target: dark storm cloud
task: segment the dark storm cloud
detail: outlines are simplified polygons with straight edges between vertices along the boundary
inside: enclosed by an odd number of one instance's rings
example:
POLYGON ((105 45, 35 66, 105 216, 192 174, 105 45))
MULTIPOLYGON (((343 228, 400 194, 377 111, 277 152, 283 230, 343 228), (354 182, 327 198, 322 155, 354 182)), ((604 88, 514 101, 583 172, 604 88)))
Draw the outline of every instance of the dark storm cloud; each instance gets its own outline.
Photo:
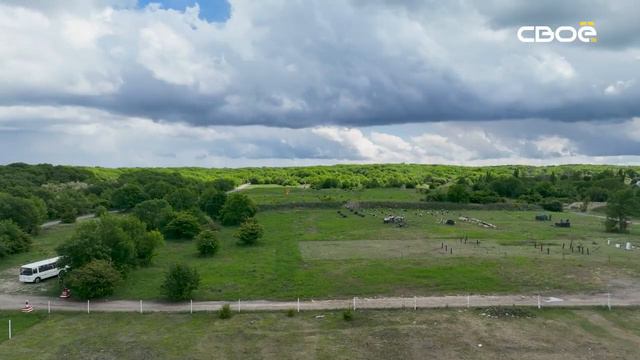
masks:
POLYGON ((636 1, 615 2, 593 1, 563 2, 540 1, 436 2, 405 1, 377 2, 339 1, 331 2, 262 2, 232 1, 232 16, 225 24, 210 24, 198 18, 195 8, 183 12, 158 9, 139 10, 122 0, 115 9, 105 10, 105 1, 95 1, 76 8, 53 6, 46 2, 34 2, 29 10, 18 10, 16 1, 3 9, 6 17, 19 18, 14 25, 6 18, 3 31, 8 38, 16 31, 17 48, 3 51, 1 62, 12 62, 0 71, 2 105, 71 105, 97 108, 127 116, 139 116, 168 121, 184 121, 198 125, 261 125, 300 128, 322 125, 364 126, 415 122, 543 118, 562 121, 625 119, 640 114, 639 60, 636 1), (600 39, 598 44, 557 44, 533 46, 516 42, 514 28, 524 24, 571 24, 579 20, 596 20, 600 39), (603 90, 621 80, 631 84, 607 97, 603 90), (41 47, 42 56, 32 49, 41 47))

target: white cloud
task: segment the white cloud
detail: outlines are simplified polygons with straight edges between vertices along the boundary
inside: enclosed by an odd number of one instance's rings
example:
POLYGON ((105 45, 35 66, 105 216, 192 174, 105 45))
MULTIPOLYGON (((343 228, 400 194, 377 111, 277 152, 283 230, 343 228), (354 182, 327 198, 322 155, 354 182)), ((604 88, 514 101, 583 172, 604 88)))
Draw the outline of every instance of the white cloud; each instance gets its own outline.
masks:
POLYGON ((609 85, 605 88, 604 93, 607 95, 618 95, 628 89, 635 84, 635 79, 629 80, 622 81, 622 80, 617 81, 614 83, 609 85))

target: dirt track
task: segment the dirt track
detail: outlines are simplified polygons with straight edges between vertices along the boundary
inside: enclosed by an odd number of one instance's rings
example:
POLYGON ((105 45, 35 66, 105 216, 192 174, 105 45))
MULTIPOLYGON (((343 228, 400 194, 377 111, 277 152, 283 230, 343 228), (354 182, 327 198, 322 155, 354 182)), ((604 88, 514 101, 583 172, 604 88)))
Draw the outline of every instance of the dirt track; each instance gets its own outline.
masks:
MULTIPOLYGON (((607 294, 575 295, 544 297, 533 295, 501 295, 497 296, 483 295, 457 296, 419 297, 403 298, 399 297, 367 298, 344 299, 340 300, 308 300, 299 302, 299 311, 310 310, 330 310, 351 308, 362 309, 383 309, 464 307, 509 306, 523 306, 538 307, 538 298, 542 307, 565 307, 616 306, 640 306, 640 295, 634 292, 626 294, 618 294, 609 298, 607 294)), ((87 311, 87 303, 69 300, 36 296, 32 297, 13 295, 0 295, 0 310, 19 310, 27 299, 36 310, 46 311, 49 303, 52 311, 87 311)), ((218 301, 201 301, 193 302, 192 311, 216 311, 224 304, 229 303, 233 310, 238 312, 238 305, 241 311, 268 311, 294 309, 298 309, 298 301, 275 301, 255 300, 251 301, 230 302, 218 301)), ((140 301, 128 300, 105 301, 90 301, 89 311, 108 312, 140 312, 140 301)), ((155 301, 143 301, 142 306, 142 312, 191 312, 191 302, 169 303, 155 301)))

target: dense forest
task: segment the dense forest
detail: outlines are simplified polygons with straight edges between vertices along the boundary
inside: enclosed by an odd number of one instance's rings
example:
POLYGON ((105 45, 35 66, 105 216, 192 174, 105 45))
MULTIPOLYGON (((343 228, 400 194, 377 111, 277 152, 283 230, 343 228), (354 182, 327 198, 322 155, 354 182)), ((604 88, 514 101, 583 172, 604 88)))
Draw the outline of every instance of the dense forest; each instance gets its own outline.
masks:
POLYGON ((36 233, 41 223, 49 219, 60 219, 70 223, 79 215, 94 212, 98 209, 128 210, 147 200, 164 200, 176 211, 191 211, 200 218, 216 214, 220 209, 221 194, 242 183, 287 185, 292 186, 304 185, 314 189, 336 188, 347 189, 392 187, 414 189, 422 193, 424 201, 443 201, 467 203, 480 203, 519 202, 542 205, 549 210, 561 210, 561 204, 573 202, 606 202, 614 193, 625 190, 630 192, 626 196, 639 197, 640 167, 628 167, 584 165, 550 166, 544 167, 522 166, 466 167, 459 166, 400 164, 378 165, 348 165, 272 168, 211 169, 199 168, 120 168, 116 169, 25 164, 17 163, 0 167, 0 221, 9 219, 27 233, 36 233))

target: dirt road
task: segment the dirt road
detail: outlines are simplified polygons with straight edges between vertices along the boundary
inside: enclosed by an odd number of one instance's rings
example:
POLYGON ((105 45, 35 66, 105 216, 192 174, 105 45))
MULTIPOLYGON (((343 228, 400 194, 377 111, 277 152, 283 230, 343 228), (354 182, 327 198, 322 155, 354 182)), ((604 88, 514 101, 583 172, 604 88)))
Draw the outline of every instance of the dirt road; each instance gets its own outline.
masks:
MULTIPOLYGON (((260 300, 227 302, 221 301, 204 301, 173 303, 153 301, 142 301, 142 312, 170 312, 213 311, 217 310, 224 304, 229 304, 234 311, 269 311, 293 309, 308 310, 331 310, 352 308, 359 309, 372 309, 435 308, 454 307, 459 308, 468 307, 506 306, 553 307, 578 307, 601 306, 640 306, 640 296, 636 292, 609 296, 605 293, 586 295, 547 296, 541 297, 534 295, 492 295, 409 297, 357 298, 352 299, 330 300, 281 301, 270 301, 260 300)), ((0 310, 19 310, 24 304, 27 299, 36 310, 47 311, 49 304, 52 311, 87 311, 88 303, 64 299, 35 296, 28 297, 16 295, 0 295, 0 310)), ((89 302, 89 311, 108 312, 140 312, 140 301, 130 300, 101 300, 89 302)))

